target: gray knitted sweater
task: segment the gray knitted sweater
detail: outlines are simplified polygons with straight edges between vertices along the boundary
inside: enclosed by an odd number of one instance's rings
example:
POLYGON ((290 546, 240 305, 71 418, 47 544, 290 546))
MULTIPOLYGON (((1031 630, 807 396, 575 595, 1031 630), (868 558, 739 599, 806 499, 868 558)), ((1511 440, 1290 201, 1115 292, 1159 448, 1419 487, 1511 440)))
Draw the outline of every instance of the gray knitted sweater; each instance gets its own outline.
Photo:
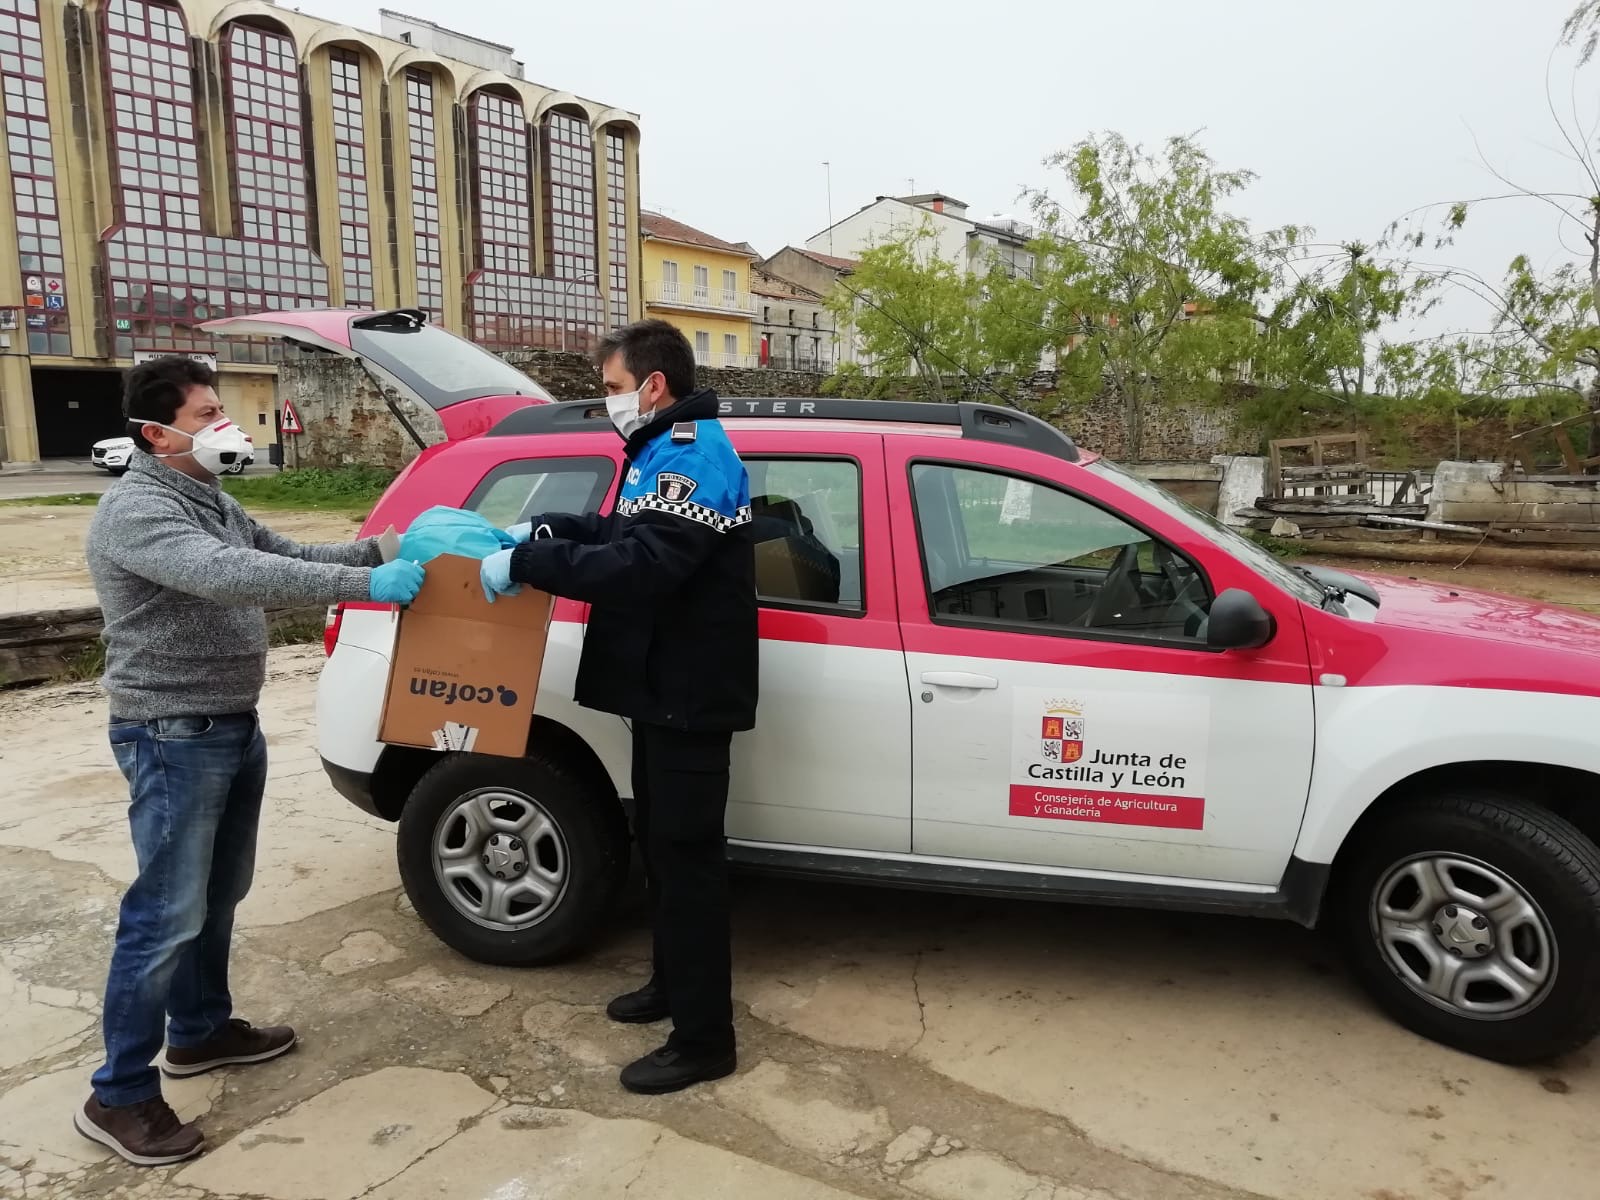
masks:
POLYGON ((202 483, 137 451, 125 476, 111 486, 99 504, 88 534, 87 558, 104 617, 106 670, 103 682, 115 717, 138 722, 177 716, 215 716, 252 711, 264 684, 268 635, 264 606, 310 605, 369 599, 371 568, 382 562, 376 539, 303 547, 261 526, 214 483, 202 483))

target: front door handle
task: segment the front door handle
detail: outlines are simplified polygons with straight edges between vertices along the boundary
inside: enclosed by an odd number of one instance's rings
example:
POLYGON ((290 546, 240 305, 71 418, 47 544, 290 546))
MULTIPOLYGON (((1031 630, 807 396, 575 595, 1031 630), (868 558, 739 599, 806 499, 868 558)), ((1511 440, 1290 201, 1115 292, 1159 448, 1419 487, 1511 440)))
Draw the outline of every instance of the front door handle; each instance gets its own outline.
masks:
POLYGON ((921 681, 925 684, 936 686, 966 689, 992 690, 999 688, 999 681, 993 677, 958 671, 928 671, 921 674, 921 681))

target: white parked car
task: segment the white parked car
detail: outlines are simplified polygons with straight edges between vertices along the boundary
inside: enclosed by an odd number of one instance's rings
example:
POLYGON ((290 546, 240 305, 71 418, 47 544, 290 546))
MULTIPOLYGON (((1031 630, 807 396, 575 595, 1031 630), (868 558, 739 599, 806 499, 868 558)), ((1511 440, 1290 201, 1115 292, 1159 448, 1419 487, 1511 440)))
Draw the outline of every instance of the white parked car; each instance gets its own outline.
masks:
MULTIPOLYGON (((118 437, 103 440, 93 444, 91 460, 92 466, 106 470, 115 476, 126 472, 134 449, 134 440, 130 437, 118 437)), ((239 475, 253 463, 253 452, 248 452, 225 471, 228 475, 239 475)))
MULTIPOLYGON (((1374 999, 1409 1029, 1501 1062, 1531 1062, 1580 1047, 1600 1026, 1600 618, 1438 585, 1289 566, 1212 518, 1090 453, 1041 420, 993 405, 726 399, 725 424, 750 473, 761 619, 759 726, 736 738, 727 831, 733 861, 768 871, 868 884, 1270 916, 1330 929, 1374 999)), ((572 700, 587 608, 562 600, 555 606, 528 748, 520 759, 385 746, 378 737, 398 621, 393 607, 347 603, 331 612, 318 703, 320 753, 333 786, 363 810, 397 823, 399 875, 420 917, 451 947, 482 962, 537 965, 588 946, 604 924, 628 865, 629 729, 572 700)), ((617 485, 622 449, 601 402, 552 404, 502 362, 411 313, 320 312, 223 319, 217 332, 273 333, 353 358, 443 419, 448 440, 426 450, 393 482, 364 529, 402 528, 432 504, 474 509, 503 528, 544 511, 604 511, 617 485)))

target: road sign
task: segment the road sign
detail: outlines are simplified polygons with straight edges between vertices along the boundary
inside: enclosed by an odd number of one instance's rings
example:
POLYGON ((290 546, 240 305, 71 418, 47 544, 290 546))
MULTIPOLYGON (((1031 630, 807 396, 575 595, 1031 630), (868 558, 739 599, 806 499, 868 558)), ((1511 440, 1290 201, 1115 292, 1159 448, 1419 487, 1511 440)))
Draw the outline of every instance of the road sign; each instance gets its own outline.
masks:
POLYGON ((291 400, 286 398, 283 403, 281 418, 281 429, 284 434, 293 435, 299 435, 305 431, 291 400))

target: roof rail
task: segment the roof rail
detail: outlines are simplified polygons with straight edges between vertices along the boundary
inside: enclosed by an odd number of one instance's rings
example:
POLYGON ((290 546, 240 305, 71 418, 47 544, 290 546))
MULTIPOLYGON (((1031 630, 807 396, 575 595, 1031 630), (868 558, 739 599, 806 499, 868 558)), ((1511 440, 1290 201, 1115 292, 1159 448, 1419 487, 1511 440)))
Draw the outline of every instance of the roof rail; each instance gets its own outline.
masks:
MULTIPOLYGON (((1079 461, 1078 449, 1070 436, 1036 416, 1005 406, 966 402, 951 404, 910 401, 838 399, 834 398, 722 397, 718 414, 725 418, 760 418, 904 423, 961 427, 962 437, 1015 445, 1073 462, 1079 461)), ((581 431, 594 428, 593 422, 608 420, 604 399, 529 406, 506 415, 486 436, 521 436, 581 431)))

